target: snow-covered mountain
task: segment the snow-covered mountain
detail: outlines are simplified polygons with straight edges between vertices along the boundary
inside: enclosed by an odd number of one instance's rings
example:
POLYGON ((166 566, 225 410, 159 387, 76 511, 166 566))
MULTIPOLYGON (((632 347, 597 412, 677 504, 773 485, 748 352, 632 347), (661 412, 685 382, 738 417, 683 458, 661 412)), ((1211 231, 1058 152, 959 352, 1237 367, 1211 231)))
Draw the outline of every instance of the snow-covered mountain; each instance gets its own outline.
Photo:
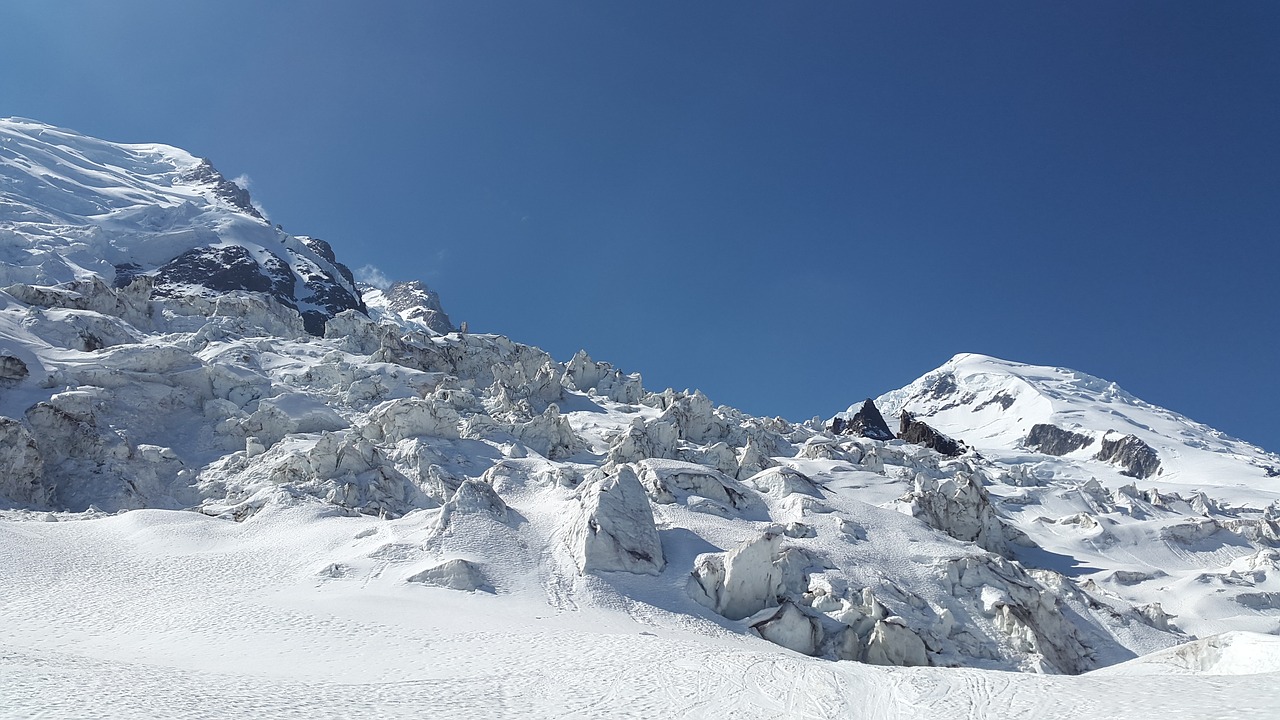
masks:
POLYGON ((1094 687, 1098 715, 1268 708, 1280 690, 1257 692, 1249 680, 1155 679, 1168 666, 1239 673, 1249 657, 1273 658, 1280 614, 1276 458, 1076 373, 966 356, 829 424, 753 417, 691 391, 646 391, 641 378, 579 353, 565 362, 501 336, 455 332, 436 295, 420 283, 359 287, 328 244, 271 227, 241 189, 186 152, 160 145, 116 145, 27 120, 0 121, 0 619, 0 698, 51 716, 229 713, 345 715, 702 716, 955 716, 965 706, 1052 716, 1094 687), (1106 667, 1111 676, 1030 684, 998 669, 1075 675, 1106 667), (89 684, 114 687, 105 699, 71 691, 89 684), (1151 687, 1205 693, 1151 700, 1151 687), (888 672, 877 665, 939 667, 888 672))
MULTIPOLYGON (((122 289, 139 280, 149 284, 148 293, 170 298, 203 298, 210 307, 221 294, 237 291, 259 292, 300 313, 308 332, 322 335, 325 321, 341 310, 365 309, 350 270, 336 260, 329 245, 322 240, 288 235, 267 221, 244 190, 218 173, 208 161, 164 144, 113 144, 33 121, 12 119, 0 120, 0 249, 0 286, 20 284, 45 286, 91 280, 122 289)), ((38 298, 20 285, 10 293, 32 301, 38 298)))
MULTIPOLYGON (((881 395, 874 404, 901 424, 904 412, 916 426, 924 424, 972 449, 968 455, 996 472, 986 488, 1004 523, 1027 537, 1032 547, 1014 553, 1026 562, 1063 571, 1097 598, 1120 598, 1159 617, 1169 616, 1169 626, 1197 636, 1242 629, 1280 634, 1280 503, 1280 457, 1165 409, 1144 402, 1110 382, 1070 369, 1027 365, 974 354, 961 354, 904 388, 881 395)), ((840 417, 849 418, 862 407, 854 406, 840 417)))

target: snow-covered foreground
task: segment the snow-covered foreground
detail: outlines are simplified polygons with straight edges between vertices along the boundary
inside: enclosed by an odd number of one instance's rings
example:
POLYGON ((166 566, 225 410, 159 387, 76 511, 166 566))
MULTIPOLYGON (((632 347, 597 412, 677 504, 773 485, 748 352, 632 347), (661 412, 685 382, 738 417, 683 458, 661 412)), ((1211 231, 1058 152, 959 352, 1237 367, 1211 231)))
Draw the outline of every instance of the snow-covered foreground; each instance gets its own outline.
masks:
MULTIPOLYGON (((955 668, 889 668, 808 658, 757 639, 646 606, 559 608, 536 587, 502 598, 397 581, 375 564, 355 578, 331 577, 326 564, 381 535, 412 534, 415 516, 389 522, 365 517, 342 517, 316 504, 267 509, 242 524, 181 511, 143 510, 83 521, 0 523, 0 601, 6 625, 0 648, 0 714, 11 717, 693 717, 898 718, 1017 717, 1106 718, 1271 718, 1280 704, 1280 675, 1273 663, 1264 675, 1171 675, 1166 664, 1138 661, 1083 676, 1049 676, 955 668)), ((1241 636, 1236 646, 1272 640, 1269 636, 1241 636)))

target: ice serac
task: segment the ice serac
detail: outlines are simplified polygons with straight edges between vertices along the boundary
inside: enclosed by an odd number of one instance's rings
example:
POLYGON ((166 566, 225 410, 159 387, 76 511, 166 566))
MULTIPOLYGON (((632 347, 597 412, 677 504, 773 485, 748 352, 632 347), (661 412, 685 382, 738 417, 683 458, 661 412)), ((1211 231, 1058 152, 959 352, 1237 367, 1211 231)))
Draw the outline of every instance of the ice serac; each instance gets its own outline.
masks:
POLYGON ((1011 556, 1010 542, 1027 546, 1030 542, 1023 533, 1011 527, 995 507, 981 481, 981 473, 957 469, 951 477, 941 478, 924 473, 917 473, 912 491, 902 498, 912 514, 957 539, 975 543, 984 549, 1007 557, 1011 556))
POLYGON ((925 666, 929 665, 926 647, 918 635, 910 630, 902 618, 890 617, 876 622, 868 641, 863 660, 869 664, 896 666, 925 666))
POLYGON ((29 370, 25 362, 20 358, 8 355, 0 355, 0 387, 16 384, 26 378, 29 374, 29 370))
POLYGON ((35 440, 19 421, 0 416, 0 498, 5 498, 15 503, 42 506, 51 500, 51 490, 44 483, 43 460, 35 440))
POLYGON ((694 570, 688 582, 689 592, 695 600, 727 618, 734 620, 744 619, 765 609, 778 606, 782 588, 782 570, 779 564, 782 533, 770 531, 755 539, 746 542, 728 553, 702 555, 696 560, 694 570))
POLYGON ((749 621, 749 625, 766 640, 806 655, 817 655, 824 636, 822 625, 818 619, 804 612, 801 608, 791 601, 784 601, 776 608, 765 610, 749 621))
POLYGON ((416 329, 433 334, 444 334, 455 331, 455 327, 443 308, 439 295, 422 281, 397 281, 384 288, 361 285, 363 292, 362 298, 371 316, 381 320, 385 320, 409 329, 416 329))
POLYGON ((580 572, 614 571, 658 575, 665 566, 662 548, 647 494, 631 466, 621 466, 613 473, 588 482, 582 489, 579 510, 568 531, 568 541, 580 572))

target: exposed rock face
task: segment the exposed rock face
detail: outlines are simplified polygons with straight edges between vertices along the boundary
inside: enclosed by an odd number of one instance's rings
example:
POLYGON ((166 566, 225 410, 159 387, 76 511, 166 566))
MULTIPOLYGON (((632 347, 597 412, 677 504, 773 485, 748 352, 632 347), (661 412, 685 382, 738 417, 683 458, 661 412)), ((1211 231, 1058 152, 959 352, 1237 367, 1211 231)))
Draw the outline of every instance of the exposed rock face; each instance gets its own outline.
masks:
POLYGON ((50 492, 43 482, 43 461, 36 442, 29 432, 16 420, 0 416, 0 497, 20 504, 43 505, 50 501, 50 492))
POLYGON ((838 415, 833 419, 829 429, 837 435, 854 435, 882 441, 894 439, 894 435, 872 400, 868 398, 854 415, 846 420, 838 415))
POLYGON ((203 288, 220 293, 239 291, 260 293, 272 296, 282 304, 300 312, 308 334, 323 336, 325 320, 344 310, 365 311, 363 303, 327 271, 314 265, 308 266, 305 275, 297 274, 291 264, 278 255, 268 252, 257 255, 243 246, 231 245, 218 247, 197 247, 180 254, 155 271, 155 295, 163 297, 180 297, 191 293, 192 287, 203 288), (299 297, 297 290, 299 283, 310 291, 307 297, 299 297))
POLYGON ((569 529, 568 542, 581 572, 616 571, 655 575, 660 574, 665 565, 661 544, 645 490, 631 468, 623 465, 613 474, 589 482, 582 489, 580 512, 569 529))
POLYGON ((963 444, 939 432, 922 421, 916 420, 912 414, 904 410, 900 417, 900 428, 899 437, 904 441, 924 446, 950 457, 955 457, 964 453, 967 449, 963 444))
POLYGON ((1159 472, 1160 462, 1157 452, 1136 436, 1126 435, 1119 437, 1111 435, 1103 438, 1101 447, 1094 459, 1119 465, 1123 467, 1122 473, 1139 479, 1149 478, 1159 472))
POLYGON ((335 267, 339 273, 351 286, 355 286, 355 278, 349 267, 338 261, 331 245, 322 239, 305 236, 297 236, 298 240, 302 241, 305 245, 335 267))
POLYGON ((1051 424, 1040 423, 1033 426, 1029 432, 1025 442, 1027 448, 1049 455, 1060 456, 1085 448, 1093 443, 1093 437, 1069 431, 1051 424))
POLYGON ((179 177, 177 181, 192 184, 206 184, 211 185, 216 196, 239 210, 255 218, 265 221, 265 219, 254 206, 248 191, 226 178, 217 171, 207 159, 202 159, 198 165, 188 170, 179 177))

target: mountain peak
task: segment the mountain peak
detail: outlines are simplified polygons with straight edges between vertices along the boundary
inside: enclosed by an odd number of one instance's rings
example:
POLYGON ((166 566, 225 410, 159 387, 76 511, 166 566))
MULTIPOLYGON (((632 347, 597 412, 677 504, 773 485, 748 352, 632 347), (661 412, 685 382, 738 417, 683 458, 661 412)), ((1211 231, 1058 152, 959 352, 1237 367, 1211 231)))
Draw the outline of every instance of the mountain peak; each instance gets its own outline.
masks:
POLYGON ((246 190, 219 173, 211 162, 169 145, 113 143, 28 119, 0 119, 0 233, 9 241, 5 266, 0 269, 0 286, 16 283, 45 288, 97 275, 108 285, 122 285, 144 276, 149 277, 157 297, 215 297, 230 293, 263 293, 301 316, 307 332, 322 335, 325 321, 344 309, 366 311, 350 271, 336 259, 328 243, 289 235, 268 223, 246 190))
MULTIPOLYGON (((1102 441, 1132 449, 1118 462, 1132 474, 1160 473, 1164 481, 1193 483, 1206 474, 1218 477, 1253 477, 1270 485, 1264 469, 1275 466, 1277 458, 1270 453, 1173 412, 1137 398, 1113 382, 1069 368, 1031 365, 973 353, 962 353, 903 388, 889 392, 874 401, 886 416, 899 416, 904 410, 941 432, 962 441, 985 454, 1016 455, 1047 442, 1047 447, 1076 446, 1081 459, 1091 459, 1102 441), (1056 437, 1059 432, 1079 437, 1056 437), (1146 447, 1156 456, 1147 457, 1146 447)), ((1106 455, 1119 459, 1119 450, 1106 455)))

